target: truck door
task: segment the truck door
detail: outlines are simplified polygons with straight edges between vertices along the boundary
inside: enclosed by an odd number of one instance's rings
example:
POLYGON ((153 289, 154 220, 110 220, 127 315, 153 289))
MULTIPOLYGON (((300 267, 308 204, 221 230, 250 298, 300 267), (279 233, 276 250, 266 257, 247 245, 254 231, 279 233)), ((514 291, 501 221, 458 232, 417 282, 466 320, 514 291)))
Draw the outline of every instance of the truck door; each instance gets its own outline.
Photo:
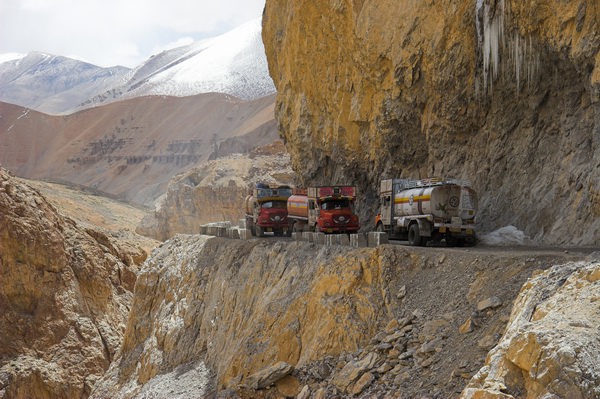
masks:
POLYGON ((386 194, 381 195, 380 200, 380 209, 381 219, 385 225, 390 225, 392 216, 391 195, 388 193, 386 194))

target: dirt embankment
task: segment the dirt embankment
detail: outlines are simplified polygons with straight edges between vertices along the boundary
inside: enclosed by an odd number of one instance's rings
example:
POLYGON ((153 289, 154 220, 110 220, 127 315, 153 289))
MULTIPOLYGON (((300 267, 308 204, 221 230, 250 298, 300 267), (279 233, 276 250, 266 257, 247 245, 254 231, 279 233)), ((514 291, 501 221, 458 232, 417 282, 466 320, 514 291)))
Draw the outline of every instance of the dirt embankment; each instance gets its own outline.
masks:
POLYGON ((483 367, 488 351, 498 343, 510 319, 513 303, 523 285, 534 271, 585 259, 588 254, 571 250, 514 251, 485 248, 458 249, 438 248, 413 248, 391 245, 369 248, 331 247, 268 239, 244 241, 181 235, 169 240, 157 250, 139 277, 121 354, 96 388, 94 397, 120 396, 131 397, 137 394, 167 394, 170 388, 183 395, 216 392, 225 397, 294 397, 302 391, 322 397, 362 397, 386 393, 392 397, 413 398, 423 396, 441 398, 458 397, 470 378, 483 367), (269 388, 256 390, 253 374, 281 361, 294 367, 269 388), (178 386, 178 378, 187 382, 178 386))

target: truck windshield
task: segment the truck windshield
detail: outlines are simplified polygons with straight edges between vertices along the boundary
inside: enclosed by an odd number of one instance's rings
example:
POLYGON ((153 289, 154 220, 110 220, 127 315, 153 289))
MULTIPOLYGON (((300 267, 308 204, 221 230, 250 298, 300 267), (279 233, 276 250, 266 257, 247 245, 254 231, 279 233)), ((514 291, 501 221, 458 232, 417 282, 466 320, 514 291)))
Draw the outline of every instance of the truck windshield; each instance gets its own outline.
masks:
POLYGON ((277 208, 275 209, 286 208, 287 206, 287 202, 285 201, 269 201, 262 203, 261 207, 264 208, 268 209, 271 208, 277 208))
POLYGON ((321 209, 326 210, 342 209, 351 207, 350 206, 350 201, 346 200, 331 200, 333 201, 328 201, 321 204, 321 209))

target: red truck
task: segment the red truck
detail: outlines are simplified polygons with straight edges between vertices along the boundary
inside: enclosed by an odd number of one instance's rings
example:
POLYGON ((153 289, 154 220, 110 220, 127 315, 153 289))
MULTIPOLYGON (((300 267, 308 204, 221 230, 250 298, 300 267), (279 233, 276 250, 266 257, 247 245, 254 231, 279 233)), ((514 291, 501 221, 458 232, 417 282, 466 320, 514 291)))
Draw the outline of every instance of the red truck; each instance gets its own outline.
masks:
POLYGON ((356 198, 356 187, 350 186, 323 186, 295 190, 294 194, 287 199, 287 209, 290 227, 289 231, 299 232, 304 231, 311 231, 329 233, 356 233, 359 229, 359 222, 354 210, 354 206, 356 198))
POLYGON ((273 188, 260 184, 244 199, 246 228, 250 229, 252 236, 264 237, 265 232, 272 232, 276 235, 281 236, 285 234, 291 235, 291 231, 288 230, 288 212, 286 207, 288 198, 292 195, 292 189, 286 186, 273 188))

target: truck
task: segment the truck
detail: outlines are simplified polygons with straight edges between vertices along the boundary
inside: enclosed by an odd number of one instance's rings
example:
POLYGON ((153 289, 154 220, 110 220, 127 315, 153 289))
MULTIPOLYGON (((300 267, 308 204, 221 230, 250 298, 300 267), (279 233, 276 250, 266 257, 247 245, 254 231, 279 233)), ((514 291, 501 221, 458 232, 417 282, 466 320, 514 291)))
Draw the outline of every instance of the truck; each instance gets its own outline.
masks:
POLYGON ((262 237, 268 232, 273 232, 276 236, 290 235, 288 219, 287 202, 288 198, 292 195, 292 189, 287 186, 272 187, 262 184, 258 184, 244 200, 246 228, 250 229, 252 235, 262 237))
POLYGON ((419 179, 386 179, 381 181, 379 189, 380 210, 375 219, 376 230, 380 232, 387 232, 390 238, 408 240, 410 245, 417 246, 425 246, 429 241, 439 243, 444 239, 447 246, 453 246, 476 245, 476 225, 477 199, 476 193, 470 186, 470 182, 465 180, 439 178, 419 179))
POLYGON ((356 233, 359 229, 359 220, 354 208, 357 193, 356 186, 326 186, 310 187, 306 189, 296 189, 287 202, 287 208, 290 226, 290 231, 300 232, 305 231, 310 231, 328 233, 356 233))

